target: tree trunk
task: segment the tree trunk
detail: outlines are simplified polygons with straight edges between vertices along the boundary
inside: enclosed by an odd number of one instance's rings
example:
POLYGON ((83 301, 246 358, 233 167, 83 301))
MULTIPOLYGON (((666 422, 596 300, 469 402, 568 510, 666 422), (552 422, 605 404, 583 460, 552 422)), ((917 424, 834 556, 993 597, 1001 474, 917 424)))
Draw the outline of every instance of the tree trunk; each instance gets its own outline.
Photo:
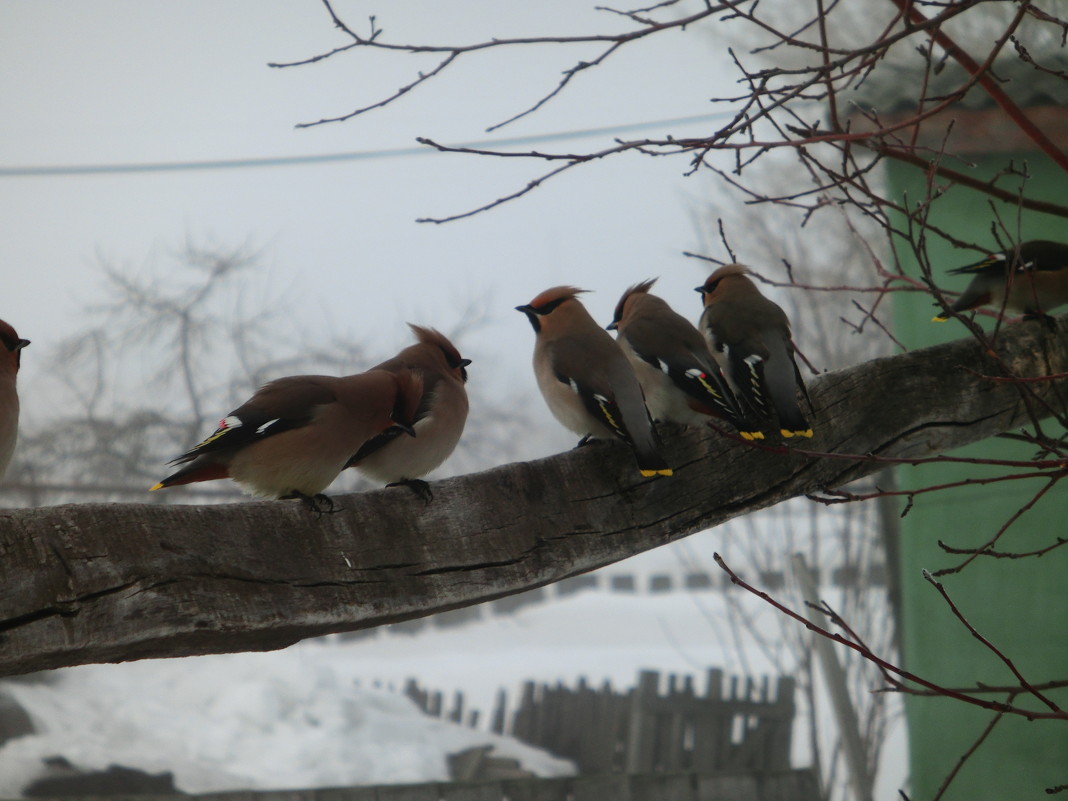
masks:
MULTIPOLYGON (((756 447, 709 430, 667 434, 667 447, 674 477, 643 480, 625 446, 605 442, 529 463, 518 463, 434 483, 434 500, 427 506, 405 487, 337 497, 342 512, 317 518, 294 502, 258 502, 208 506, 88 504, 0 512, 0 675, 86 663, 281 648, 307 637, 381 625, 517 593, 608 564, 792 497, 835 487, 885 467, 879 461, 823 458, 756 447)), ((1047 399, 1068 388, 1064 380, 1019 385, 982 378, 1004 373, 976 341, 969 338, 828 373, 811 382, 816 437, 797 446, 835 453, 919 459, 1023 425, 1030 419, 1023 394, 1033 390, 1047 399)), ((1004 327, 996 346, 1001 359, 1018 376, 1068 373, 1068 334, 1051 334, 1038 322, 1004 327)), ((1039 418, 1050 414, 1043 404, 1031 404, 1039 418)))

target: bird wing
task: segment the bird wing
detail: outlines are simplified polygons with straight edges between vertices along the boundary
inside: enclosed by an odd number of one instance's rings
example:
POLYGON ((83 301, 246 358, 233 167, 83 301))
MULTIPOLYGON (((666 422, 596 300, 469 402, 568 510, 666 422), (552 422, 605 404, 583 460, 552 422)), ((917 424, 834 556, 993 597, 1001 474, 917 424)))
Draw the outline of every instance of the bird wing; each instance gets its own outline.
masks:
POLYGON ((764 391, 764 367, 770 355, 762 334, 771 321, 780 322, 788 327, 784 314, 778 306, 763 298, 749 298, 747 303, 741 304, 723 301, 707 308, 705 318, 713 347, 726 357, 727 371, 734 387, 751 411, 762 417, 767 417, 770 410, 764 391))
POLYGON ((1005 260, 1005 254, 998 253, 977 262, 948 270, 948 274, 970 274, 986 272, 991 266, 1004 264, 1005 260))
POLYGON ((372 437, 362 444, 357 451, 348 461, 345 466, 347 468, 357 466, 363 459, 380 450, 405 432, 400 427, 391 427, 372 437))
POLYGON ((306 425, 313 419, 322 407, 337 401, 336 378, 325 376, 292 376, 273 381, 263 386, 246 402, 221 420, 213 433, 188 451, 170 462, 175 465, 188 462, 203 454, 222 450, 240 448, 263 438, 306 425))
POLYGON ((708 345, 698 330, 682 317, 663 316, 655 321, 637 319, 628 324, 623 334, 630 346, 639 357, 668 376, 676 387, 704 406, 709 406, 731 421, 738 421, 743 415, 719 368, 708 349, 708 345))
MULTIPOLYGON (((372 369, 395 373, 408 369, 414 371, 420 378, 423 389, 413 417, 413 425, 428 417, 431 413, 437 385, 445 379, 437 369, 427 369, 422 358, 416 361, 404 357, 420 346, 412 346, 396 356, 377 365, 372 369)), ((349 460, 346 464, 346 468, 354 467, 362 460, 386 446, 404 432, 401 428, 391 427, 368 439, 349 460)))
MULTIPOLYGON (((633 444, 633 439, 625 421, 625 414, 615 389, 620 384, 613 380, 617 371, 632 369, 616 343, 606 336, 604 344, 588 338, 564 337, 548 344, 547 349, 552 370, 557 380, 566 385, 578 396, 588 412, 626 442, 633 444), (605 352, 605 344, 615 350, 605 352)), ((631 374, 629 378, 641 401, 637 379, 631 374)))

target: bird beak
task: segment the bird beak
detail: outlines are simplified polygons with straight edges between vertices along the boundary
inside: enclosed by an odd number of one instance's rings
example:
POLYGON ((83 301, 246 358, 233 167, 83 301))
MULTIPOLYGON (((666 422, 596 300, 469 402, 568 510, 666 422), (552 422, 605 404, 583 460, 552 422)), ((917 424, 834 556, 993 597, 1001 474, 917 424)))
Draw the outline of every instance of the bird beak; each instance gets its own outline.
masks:
POLYGON ((612 331, 618 330, 617 329, 617 322, 613 321, 605 327, 605 330, 612 331))
POLYGON ((14 351, 20 350, 25 347, 31 344, 30 340, 24 339, 20 339, 16 342, 14 351))
POLYGON ((472 363, 472 360, 464 358, 459 361, 458 366, 460 368, 464 368, 472 363))
POLYGON ((529 304, 525 305, 522 305, 515 307, 515 310, 522 312, 529 315, 533 310, 529 304))
POLYGON ((695 291, 700 293, 704 293, 705 289, 703 285, 694 288, 695 291))

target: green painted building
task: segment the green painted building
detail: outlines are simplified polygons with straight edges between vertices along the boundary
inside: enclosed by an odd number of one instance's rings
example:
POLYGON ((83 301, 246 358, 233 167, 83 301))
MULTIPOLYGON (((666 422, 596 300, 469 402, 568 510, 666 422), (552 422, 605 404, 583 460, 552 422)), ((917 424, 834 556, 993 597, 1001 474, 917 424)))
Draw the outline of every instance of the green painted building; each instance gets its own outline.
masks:
MULTIPOLYGON (((965 557, 947 554, 937 542, 964 549, 982 546, 1048 482, 1034 479, 952 489, 919 496, 901 524, 902 644, 906 669, 946 687, 1009 686, 1018 683, 1006 665, 967 631, 935 589, 920 574, 958 565, 965 557)), ((978 558, 960 572, 940 579, 969 622, 1008 656, 1031 683, 1068 680, 1068 546, 1039 558, 1011 559, 978 558)), ((1068 206, 1068 174, 1035 148, 981 90, 975 90, 961 104, 924 124, 919 143, 939 146, 950 118, 955 121, 947 152, 967 160, 944 158, 945 166, 986 181, 1000 175, 997 187, 1068 206), (1011 166, 1027 176, 1002 174, 1011 166)), ((1034 721, 1005 714, 960 769, 942 799, 950 801, 1047 799, 1046 788, 1068 784, 1068 721, 1034 721)), ((946 698, 910 697, 905 701, 910 744, 911 800, 932 799, 965 753, 975 744, 997 714, 946 698)), ((991 227, 998 214, 1011 240, 1052 239, 1068 242, 1068 218, 1029 211, 935 176, 934 188, 946 190, 930 202, 928 222, 954 237, 993 250, 998 249, 991 227)), ((1068 534, 1068 482, 1054 486, 1013 524, 996 545, 999 551, 1021 553, 1043 548, 1068 534)), ((1006 85, 1031 118, 1068 150, 1068 82, 1027 69, 1006 85)), ((894 311, 895 335, 911 349, 969 335, 957 320, 932 324, 933 298, 923 293, 896 293, 894 311)), ((946 274, 946 270, 981 259, 979 252, 956 248, 939 236, 927 235, 925 251, 938 285, 959 292, 970 279, 946 274)), ((899 469, 901 488, 917 488, 1005 472, 1003 467, 943 465, 899 469)), ((888 160, 884 164, 890 195, 914 209, 931 198, 928 174, 917 168, 888 160)), ((1026 460, 1035 456, 1035 445, 992 438, 959 451, 955 455, 1026 460)), ((917 276, 920 268, 911 246, 902 242, 896 253, 903 270, 917 276)), ((1037 698, 1021 692, 1012 702, 1030 709, 1049 711, 1037 698)), ((1068 710, 1068 688, 1049 691, 1048 696, 1068 710)), ((963 78, 949 68, 941 78, 949 87, 963 78)), ((998 691, 985 697, 1008 702, 1010 694, 998 691)), ((977 318, 988 331, 995 327, 992 318, 977 318)), ((880 113, 895 113, 884 96, 880 113)), ((1052 425, 1047 432, 1059 437, 1064 431, 1052 425)), ((895 224, 904 224, 904 215, 895 216, 895 224)))

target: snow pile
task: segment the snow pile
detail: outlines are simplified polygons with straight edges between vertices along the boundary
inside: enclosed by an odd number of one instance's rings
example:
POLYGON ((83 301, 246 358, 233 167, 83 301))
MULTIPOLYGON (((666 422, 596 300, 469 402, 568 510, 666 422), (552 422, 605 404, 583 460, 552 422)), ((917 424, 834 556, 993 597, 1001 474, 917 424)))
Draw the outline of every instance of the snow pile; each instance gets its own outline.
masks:
MULTIPOLYGON (((572 765, 514 740, 426 717, 402 694, 359 688, 338 670, 307 658, 308 647, 269 654, 243 654, 84 667, 65 671, 55 684, 6 684, 6 689, 29 713, 42 733, 9 741, 0 751, 0 797, 17 798, 25 785, 41 775, 41 759, 60 754, 80 768, 102 770, 114 762, 151 773, 172 771, 177 789, 192 793, 245 789, 272 789, 448 780, 446 755, 479 745, 494 745, 494 755, 515 757, 524 768, 544 777, 573 774, 572 765)), ((312 645, 321 653, 335 649, 312 645)))

